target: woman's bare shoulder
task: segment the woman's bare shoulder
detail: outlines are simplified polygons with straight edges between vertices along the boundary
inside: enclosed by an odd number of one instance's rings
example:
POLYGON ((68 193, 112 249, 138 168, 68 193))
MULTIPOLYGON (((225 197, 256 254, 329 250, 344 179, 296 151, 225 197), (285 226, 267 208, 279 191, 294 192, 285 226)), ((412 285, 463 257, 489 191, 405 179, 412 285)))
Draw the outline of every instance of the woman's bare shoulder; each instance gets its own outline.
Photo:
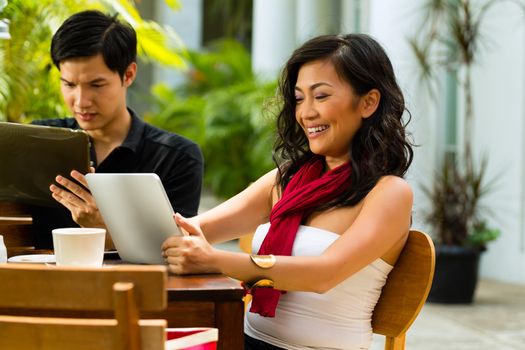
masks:
POLYGON ((376 194, 378 193, 386 195, 393 195, 405 197, 410 200, 413 196, 413 192, 410 184, 403 178, 398 176, 392 175, 388 175, 381 178, 370 192, 370 194, 376 194))
POLYGON ((363 202, 364 207, 371 207, 380 210, 383 208, 388 207, 399 213, 404 212, 410 213, 412 209, 413 199, 413 192, 409 183, 404 179, 398 176, 389 175, 381 178, 364 199, 363 202))

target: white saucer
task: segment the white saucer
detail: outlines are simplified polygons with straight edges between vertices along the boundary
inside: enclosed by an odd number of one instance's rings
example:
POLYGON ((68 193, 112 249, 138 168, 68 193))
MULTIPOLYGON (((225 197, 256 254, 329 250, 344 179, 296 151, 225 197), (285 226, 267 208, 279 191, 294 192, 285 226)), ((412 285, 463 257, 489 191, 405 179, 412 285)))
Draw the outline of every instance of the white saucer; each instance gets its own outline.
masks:
POLYGON ((38 264, 55 263, 55 255, 51 254, 34 254, 30 255, 21 255, 10 257, 7 262, 14 263, 27 263, 38 264))

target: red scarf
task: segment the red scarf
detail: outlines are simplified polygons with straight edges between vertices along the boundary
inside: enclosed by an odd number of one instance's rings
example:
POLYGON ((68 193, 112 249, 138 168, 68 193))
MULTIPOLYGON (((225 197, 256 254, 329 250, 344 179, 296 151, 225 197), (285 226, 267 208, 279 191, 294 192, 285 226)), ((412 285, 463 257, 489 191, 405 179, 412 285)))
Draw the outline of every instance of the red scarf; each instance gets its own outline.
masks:
MULTIPOLYGON (((350 176, 350 167, 348 162, 323 174, 325 163, 324 157, 315 156, 304 164, 291 179, 284 191, 282 197, 271 210, 270 217, 270 228, 258 252, 262 255, 271 254, 285 256, 291 255, 293 245, 299 226, 303 220, 311 214, 313 209, 322 203, 326 203, 336 198, 348 184, 350 176)), ((252 291, 253 299, 250 311, 268 317, 274 317, 276 308, 282 291, 274 289, 259 288, 252 291)))

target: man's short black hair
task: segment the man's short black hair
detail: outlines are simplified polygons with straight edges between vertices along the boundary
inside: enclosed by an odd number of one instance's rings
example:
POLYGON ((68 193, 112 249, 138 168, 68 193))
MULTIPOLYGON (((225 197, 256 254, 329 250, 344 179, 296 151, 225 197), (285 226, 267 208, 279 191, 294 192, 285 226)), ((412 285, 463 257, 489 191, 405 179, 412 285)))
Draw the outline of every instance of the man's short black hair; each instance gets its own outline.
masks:
POLYGON ((137 42, 135 30, 128 24, 125 24, 118 21, 115 16, 108 16, 99 11, 92 10, 88 10, 74 14, 65 21, 53 36, 51 44, 51 57, 55 66, 60 69, 60 63, 65 60, 72 58, 83 57, 89 57, 101 54, 105 63, 110 70, 118 72, 122 79, 127 68, 131 63, 136 61, 137 42))

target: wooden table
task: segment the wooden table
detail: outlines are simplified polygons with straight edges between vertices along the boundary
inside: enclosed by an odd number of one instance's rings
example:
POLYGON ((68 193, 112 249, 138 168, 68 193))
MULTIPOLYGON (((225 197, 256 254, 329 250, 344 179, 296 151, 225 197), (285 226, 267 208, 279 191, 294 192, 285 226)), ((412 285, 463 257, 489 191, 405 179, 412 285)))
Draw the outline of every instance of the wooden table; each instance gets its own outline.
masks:
MULTIPOLYGON (((218 350, 243 350, 243 327, 244 315, 243 290, 239 283, 223 275, 205 275, 181 276, 169 275, 167 284, 168 300, 167 310, 161 315, 157 314, 145 315, 145 317, 158 318, 165 318, 168 322, 168 327, 215 327, 219 329, 219 335, 218 350)), ((32 221, 25 206, 12 203, 0 202, 0 226, 3 225, 4 233, 16 227, 12 234, 4 237, 8 242, 9 256, 21 254, 48 253, 54 253, 48 250, 28 250, 27 243, 21 239, 33 239, 27 232, 22 233, 19 227, 29 227, 32 221)))
MULTIPOLYGON (((168 306, 162 318, 168 319, 168 327, 215 327, 219 329, 219 336, 218 349, 227 350, 243 350, 243 325, 244 315, 243 290, 238 281, 222 275, 207 275, 179 276, 169 275, 167 287, 168 295, 168 306)), ((150 317, 159 317, 158 313, 150 317)))

